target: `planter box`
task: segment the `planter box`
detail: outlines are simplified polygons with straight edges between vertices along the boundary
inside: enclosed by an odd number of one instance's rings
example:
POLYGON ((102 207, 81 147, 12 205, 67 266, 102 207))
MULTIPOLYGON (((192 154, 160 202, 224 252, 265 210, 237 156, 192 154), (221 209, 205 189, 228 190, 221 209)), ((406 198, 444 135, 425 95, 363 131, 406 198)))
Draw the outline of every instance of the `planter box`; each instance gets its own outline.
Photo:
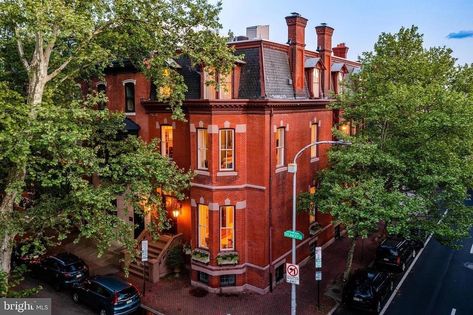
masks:
POLYGON ((222 252, 217 255, 216 260, 218 265, 234 265, 238 264, 239 260, 239 257, 238 252, 222 252))
POLYGON ((195 261, 202 263, 207 264, 210 262, 210 255, 209 251, 197 248, 192 251, 192 260, 195 261))

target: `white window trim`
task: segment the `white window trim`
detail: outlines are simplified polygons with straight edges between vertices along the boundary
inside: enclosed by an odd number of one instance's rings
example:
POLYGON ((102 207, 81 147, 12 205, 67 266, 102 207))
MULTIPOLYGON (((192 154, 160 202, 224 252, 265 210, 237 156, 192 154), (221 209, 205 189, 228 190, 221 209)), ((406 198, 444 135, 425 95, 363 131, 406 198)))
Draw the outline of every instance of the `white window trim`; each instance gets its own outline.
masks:
POLYGON ((127 79, 122 81, 123 86, 125 86, 125 84, 129 83, 133 83, 136 87, 136 80, 134 79, 127 79))
POLYGON ((235 169, 235 130, 230 128, 222 128, 224 129, 219 129, 218 133, 219 141, 219 170, 222 171, 234 171, 235 169), (231 131, 232 133, 232 149, 231 147, 232 153, 232 168, 222 168, 221 162, 222 154, 221 132, 223 131, 231 131))
POLYGON ((95 84, 96 88, 100 85, 105 85, 106 88, 107 86, 107 82, 105 81, 100 81, 95 84))
POLYGON ((285 134, 286 128, 284 127, 280 127, 276 129, 276 139, 277 137, 279 132, 282 131, 282 138, 279 146, 276 146, 276 150, 278 153, 280 149, 281 151, 279 164, 276 164, 276 168, 279 168, 284 167, 285 163, 285 134))
POLYGON ((234 205, 224 205, 219 207, 219 245, 220 251, 234 251, 235 249, 235 219, 236 215, 235 214, 235 210, 236 210, 234 205), (232 242, 233 240, 232 248, 223 249, 222 246, 221 240, 222 222, 222 208, 226 208, 227 207, 232 207, 233 209, 233 218, 232 237, 232 242))
POLYGON ((209 226, 210 220, 210 210, 208 205, 198 204, 197 204, 198 222, 198 247, 201 248, 205 249, 209 249, 209 247, 204 246, 201 244, 200 243, 201 239, 200 234, 201 230, 200 217, 200 206, 206 206, 207 208, 208 215, 209 219, 207 223, 207 229, 209 232, 209 238, 210 236, 210 230, 209 226))
POLYGON ((199 128, 196 130, 197 138, 197 169, 200 170, 208 170, 208 130, 205 128, 199 128), (201 132, 207 132, 206 147, 205 149, 201 148, 200 143, 201 138, 200 135, 201 132), (201 167, 201 163, 202 161, 200 160, 201 154, 200 156, 201 150, 205 150, 205 158, 207 162, 207 167, 201 167))

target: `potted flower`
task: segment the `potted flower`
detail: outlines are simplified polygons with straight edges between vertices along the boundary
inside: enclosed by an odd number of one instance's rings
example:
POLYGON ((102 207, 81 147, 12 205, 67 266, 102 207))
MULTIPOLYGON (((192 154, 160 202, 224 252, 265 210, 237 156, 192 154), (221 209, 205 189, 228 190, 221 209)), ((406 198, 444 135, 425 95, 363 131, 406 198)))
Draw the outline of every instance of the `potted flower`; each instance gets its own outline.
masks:
POLYGON ((203 249, 195 248, 192 252, 192 260, 200 262, 206 264, 210 262, 210 255, 209 251, 203 249))
POLYGON ((233 265, 238 264, 239 260, 239 256, 238 252, 233 251, 231 252, 222 252, 217 255, 216 260, 218 265, 233 265))
POLYGON ((178 277, 180 272, 181 271, 183 267, 185 262, 182 247, 182 245, 176 245, 169 249, 166 260, 166 265, 169 269, 174 271, 176 277, 178 277))

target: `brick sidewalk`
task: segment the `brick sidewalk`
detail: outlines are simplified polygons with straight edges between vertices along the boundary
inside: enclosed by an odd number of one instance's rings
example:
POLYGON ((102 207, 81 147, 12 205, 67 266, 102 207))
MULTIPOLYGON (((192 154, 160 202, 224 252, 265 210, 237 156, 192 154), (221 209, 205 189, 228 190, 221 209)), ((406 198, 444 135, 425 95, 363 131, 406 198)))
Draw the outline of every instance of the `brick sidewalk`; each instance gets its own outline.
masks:
MULTIPOLYGON (((180 279, 164 279, 153 285, 147 282, 146 295, 143 299, 143 304, 149 307, 167 315, 186 314, 224 315, 229 314, 235 315, 244 314, 290 314, 290 304, 291 286, 286 283, 281 283, 270 293, 263 295, 250 292, 246 292, 239 294, 214 294, 210 293, 203 297, 194 297, 189 292, 191 288, 188 276, 180 279)), ((341 277, 345 266, 345 259, 350 243, 345 236, 342 240, 337 240, 323 251, 323 279, 320 284, 321 292, 320 296, 322 309, 318 310, 316 306, 317 296, 313 258, 301 270, 301 284, 297 288, 297 314, 325 314, 335 306, 336 302, 323 294, 329 285, 333 284, 334 280, 341 277)), ((372 237, 363 241, 358 241, 353 263, 353 270, 367 265, 374 259, 375 249, 378 244, 376 238, 372 237)), ((130 276, 129 280, 141 289, 142 285, 141 279, 130 276)))

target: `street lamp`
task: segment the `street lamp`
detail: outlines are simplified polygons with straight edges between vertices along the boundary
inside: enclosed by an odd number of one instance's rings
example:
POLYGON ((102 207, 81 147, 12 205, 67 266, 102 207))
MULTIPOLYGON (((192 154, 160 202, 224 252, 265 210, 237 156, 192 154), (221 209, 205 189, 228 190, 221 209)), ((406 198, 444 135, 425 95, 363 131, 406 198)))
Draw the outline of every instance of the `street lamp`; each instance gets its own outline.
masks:
MULTIPOLYGON (((351 145, 351 143, 343 140, 337 141, 317 141, 305 146, 297 152, 294 158, 293 163, 288 164, 288 172, 294 174, 293 177, 293 212, 292 214, 293 218, 292 230, 295 231, 297 230, 296 223, 296 184, 297 164, 297 160, 305 150, 313 146, 321 144, 351 145)), ((291 315, 296 315, 296 284, 293 283, 291 286, 291 315)), ((296 240, 294 237, 292 240, 292 264, 295 265, 296 263, 296 240)))

